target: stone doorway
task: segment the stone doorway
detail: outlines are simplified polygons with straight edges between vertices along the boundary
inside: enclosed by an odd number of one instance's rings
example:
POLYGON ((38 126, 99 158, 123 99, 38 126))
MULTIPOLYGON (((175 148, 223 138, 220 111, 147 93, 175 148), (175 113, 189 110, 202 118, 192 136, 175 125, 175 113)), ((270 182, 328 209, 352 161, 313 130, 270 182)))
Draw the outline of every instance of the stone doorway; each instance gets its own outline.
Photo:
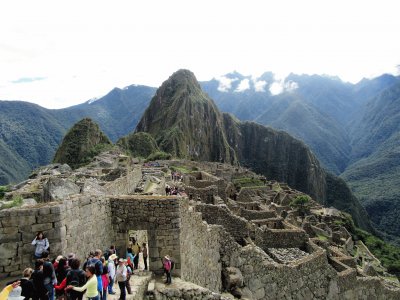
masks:
POLYGON ((126 256, 126 250, 130 231, 147 231, 149 269, 156 274, 163 274, 162 259, 165 255, 169 255, 175 262, 175 270, 173 270, 173 275, 180 276, 180 232, 181 228, 180 207, 180 199, 170 196, 147 196, 143 195, 139 196, 128 196, 110 197, 115 242, 118 250, 118 254, 121 258, 126 256))
MULTIPOLYGON (((140 270, 144 270, 145 266, 145 257, 143 249, 144 249, 144 244, 146 245, 147 251, 147 270, 150 270, 149 257, 149 247, 147 230, 129 230, 128 233, 128 239, 126 242, 126 248, 132 248, 132 247, 136 242, 138 243, 140 252, 139 251, 138 268, 140 270)), ((133 251, 131 258, 132 257, 136 254, 133 251)), ((129 254, 126 255, 129 256, 129 254)))

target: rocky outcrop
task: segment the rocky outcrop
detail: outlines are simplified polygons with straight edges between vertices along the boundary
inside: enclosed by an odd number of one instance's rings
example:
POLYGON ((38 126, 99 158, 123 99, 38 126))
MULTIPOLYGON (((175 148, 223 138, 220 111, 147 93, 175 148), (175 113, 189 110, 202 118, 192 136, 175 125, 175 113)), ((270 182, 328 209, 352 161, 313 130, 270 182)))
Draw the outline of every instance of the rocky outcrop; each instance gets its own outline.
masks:
POLYGON ((73 168, 77 168, 90 162, 92 158, 111 145, 111 143, 107 136, 101 131, 98 125, 88 118, 85 118, 74 125, 65 136, 55 155, 53 162, 56 163, 65 163, 73 168))

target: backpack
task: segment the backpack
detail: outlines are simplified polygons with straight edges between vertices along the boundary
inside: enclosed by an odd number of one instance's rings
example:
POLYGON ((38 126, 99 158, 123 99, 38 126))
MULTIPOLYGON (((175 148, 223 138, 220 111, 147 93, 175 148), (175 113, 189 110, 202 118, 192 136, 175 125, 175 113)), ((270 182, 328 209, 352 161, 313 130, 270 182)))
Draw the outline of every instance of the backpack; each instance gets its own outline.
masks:
POLYGON ((80 276, 81 270, 71 270, 67 275, 67 285, 71 285, 77 287, 81 286, 80 285, 80 276))
POLYGON ((172 259, 171 261, 170 259, 171 271, 174 269, 175 263, 172 259))
POLYGON ((95 267, 95 270, 96 276, 101 276, 103 273, 103 266, 102 262, 98 259, 97 258, 93 258, 89 261, 88 265, 91 265, 95 267))

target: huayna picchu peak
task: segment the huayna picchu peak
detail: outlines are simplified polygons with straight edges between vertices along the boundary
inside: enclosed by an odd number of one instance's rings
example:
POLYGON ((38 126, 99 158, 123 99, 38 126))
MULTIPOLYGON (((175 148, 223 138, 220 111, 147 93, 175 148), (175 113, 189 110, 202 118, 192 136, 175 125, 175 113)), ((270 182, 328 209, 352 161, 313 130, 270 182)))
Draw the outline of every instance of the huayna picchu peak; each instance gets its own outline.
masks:
POLYGON ((193 73, 187 70, 179 70, 172 75, 157 91, 136 128, 136 132, 147 132, 151 134, 157 142, 160 149, 171 154, 176 157, 206 161, 214 161, 225 162, 235 164, 237 160, 234 152, 227 141, 223 126, 221 115, 215 104, 202 90, 193 73))
POLYGON ((328 174, 321 166, 318 160, 305 144, 282 131, 278 131, 252 122, 240 122, 229 114, 224 114, 219 111, 214 102, 202 90, 193 73, 187 70, 179 70, 163 83, 154 96, 136 128, 136 132, 147 132, 155 138, 161 150, 170 153, 175 157, 203 161, 225 162, 233 164, 240 164, 272 179, 287 183, 291 186, 310 195, 324 205, 333 205, 337 208, 345 210, 352 215, 357 225, 366 230, 372 230, 367 214, 356 198, 349 191, 345 184, 336 184, 340 179, 333 175, 328 174))

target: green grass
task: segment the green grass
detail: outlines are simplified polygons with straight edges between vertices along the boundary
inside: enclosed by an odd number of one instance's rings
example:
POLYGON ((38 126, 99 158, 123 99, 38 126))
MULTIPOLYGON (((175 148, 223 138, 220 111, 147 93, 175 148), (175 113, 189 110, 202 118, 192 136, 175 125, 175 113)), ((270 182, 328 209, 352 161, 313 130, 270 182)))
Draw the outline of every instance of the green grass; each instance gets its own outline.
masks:
POLYGON ((362 241, 374 255, 380 260, 382 264, 390 273, 395 274, 398 278, 400 275, 400 247, 396 247, 363 230, 356 228, 354 238, 362 241))
POLYGON ((328 241, 328 238, 326 236, 319 234, 318 233, 317 238, 321 241, 328 241))
POLYGON ((0 200, 4 198, 6 192, 7 193, 9 190, 9 186, 0 186, 0 200))
POLYGON ((191 168, 186 166, 172 166, 170 167, 171 171, 174 171, 185 174, 190 173, 197 170, 199 169, 195 167, 193 168, 191 168))
POLYGON ((264 182, 257 178, 249 177, 241 177, 243 178, 238 178, 233 180, 233 182, 236 188, 240 189, 244 187, 254 187, 265 186, 264 183, 264 182))
POLYGON ((171 159, 172 155, 168 153, 162 151, 158 151, 156 152, 151 154, 146 158, 146 162, 157 160, 167 160, 171 159))
POLYGON ((15 207, 19 207, 21 206, 23 202, 23 198, 20 196, 15 196, 12 200, 12 202, 8 203, 4 205, 3 205, 1 209, 7 209, 15 207))

